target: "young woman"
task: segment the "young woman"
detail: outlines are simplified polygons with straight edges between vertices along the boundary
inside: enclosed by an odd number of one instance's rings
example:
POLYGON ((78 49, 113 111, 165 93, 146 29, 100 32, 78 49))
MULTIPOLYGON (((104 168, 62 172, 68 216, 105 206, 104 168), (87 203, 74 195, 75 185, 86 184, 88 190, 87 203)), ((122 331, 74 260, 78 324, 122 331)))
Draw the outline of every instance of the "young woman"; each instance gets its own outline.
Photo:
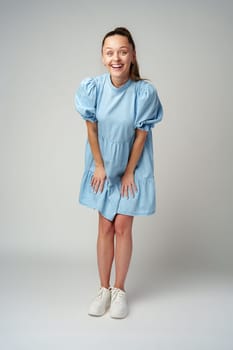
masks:
POLYGON ((100 281, 100 287, 97 295, 89 307, 89 315, 102 316, 110 307, 110 317, 115 318, 125 318, 128 313, 128 305, 125 288, 125 282, 130 262, 132 251, 132 228, 134 216, 154 214, 155 210, 155 192, 152 137, 151 128, 162 119, 163 110, 157 92, 153 85, 140 77, 136 54, 135 44, 130 32, 125 28, 119 27, 105 35, 102 42, 102 59, 108 73, 92 78, 87 78, 82 81, 75 97, 75 104, 78 111, 86 122, 88 138, 85 156, 85 168, 80 190, 79 203, 98 210, 99 216, 97 247, 97 258, 100 281), (115 284, 110 287, 110 281, 113 259, 115 259, 115 284))

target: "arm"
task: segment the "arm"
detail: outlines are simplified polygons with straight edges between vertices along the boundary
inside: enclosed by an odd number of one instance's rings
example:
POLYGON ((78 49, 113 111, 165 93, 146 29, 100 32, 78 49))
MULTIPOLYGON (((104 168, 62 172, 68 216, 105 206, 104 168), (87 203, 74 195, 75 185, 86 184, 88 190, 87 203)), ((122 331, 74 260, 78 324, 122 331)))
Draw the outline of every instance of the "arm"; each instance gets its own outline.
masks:
POLYGON ((136 133, 134 142, 131 151, 128 163, 124 174, 121 181, 121 194, 122 196, 126 196, 128 197, 129 190, 134 197, 135 190, 136 192, 137 190, 134 180, 134 171, 137 164, 140 158, 141 154, 143 150, 147 135, 147 132, 143 130, 137 129, 136 128, 136 133))
POLYGON ((86 121, 87 129, 88 139, 92 153, 94 160, 95 165, 95 169, 94 174, 91 181, 91 185, 96 193, 99 191, 102 192, 106 175, 104 167, 104 164, 101 153, 98 140, 98 128, 97 123, 89 122, 91 121, 86 121))

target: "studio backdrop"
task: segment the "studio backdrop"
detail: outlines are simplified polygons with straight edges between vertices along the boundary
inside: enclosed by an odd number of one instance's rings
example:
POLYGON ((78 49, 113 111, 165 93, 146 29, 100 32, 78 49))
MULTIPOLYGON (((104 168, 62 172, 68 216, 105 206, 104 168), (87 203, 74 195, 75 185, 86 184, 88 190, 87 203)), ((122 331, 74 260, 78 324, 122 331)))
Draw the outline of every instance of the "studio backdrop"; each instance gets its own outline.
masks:
POLYGON ((230 1, 192 1, 146 0, 139 3, 127 0, 118 0, 116 6, 104 0, 96 1, 42 1, 0 1, 1 70, 0 91, 0 116, 1 120, 0 137, 1 176, 0 187, 0 257, 40 257, 94 260, 97 223, 97 213, 78 204, 77 200, 84 163, 84 153, 86 138, 85 124, 75 109, 74 102, 75 92, 83 78, 105 73, 101 60, 101 41, 106 32, 118 26, 126 26, 132 33, 135 40, 141 75, 151 81, 157 89, 164 108, 164 119, 153 130, 157 203, 156 215, 148 217, 136 217, 134 225, 134 258, 139 261, 150 260, 155 264, 163 264, 185 266, 197 266, 230 270, 233 262, 232 249, 232 176, 232 66, 233 58, 232 37, 233 33, 232 20, 233 6, 230 1))

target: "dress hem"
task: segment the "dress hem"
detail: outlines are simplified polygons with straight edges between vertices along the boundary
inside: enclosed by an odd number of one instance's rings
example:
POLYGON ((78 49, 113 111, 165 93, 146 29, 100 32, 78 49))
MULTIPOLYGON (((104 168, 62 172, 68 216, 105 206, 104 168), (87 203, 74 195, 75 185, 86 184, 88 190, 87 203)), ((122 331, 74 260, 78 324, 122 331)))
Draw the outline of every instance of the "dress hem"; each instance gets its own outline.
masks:
POLYGON ((79 198, 78 203, 90 209, 96 210, 101 213, 104 217, 111 221, 112 221, 117 214, 132 216, 149 216, 155 214, 156 210, 155 209, 151 211, 147 212, 134 212, 118 211, 113 215, 112 214, 110 219, 110 216, 106 215, 100 210, 96 207, 86 203, 87 202, 81 201, 79 198))

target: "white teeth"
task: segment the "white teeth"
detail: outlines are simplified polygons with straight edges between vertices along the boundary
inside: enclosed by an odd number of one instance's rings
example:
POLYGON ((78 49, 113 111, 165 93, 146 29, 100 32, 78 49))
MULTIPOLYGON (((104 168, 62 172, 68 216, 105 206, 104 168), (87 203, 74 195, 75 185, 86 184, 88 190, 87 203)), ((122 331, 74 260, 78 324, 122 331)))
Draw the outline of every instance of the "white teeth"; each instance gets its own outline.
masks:
POLYGON ((112 65, 113 68, 121 68, 123 66, 121 65, 112 65))

